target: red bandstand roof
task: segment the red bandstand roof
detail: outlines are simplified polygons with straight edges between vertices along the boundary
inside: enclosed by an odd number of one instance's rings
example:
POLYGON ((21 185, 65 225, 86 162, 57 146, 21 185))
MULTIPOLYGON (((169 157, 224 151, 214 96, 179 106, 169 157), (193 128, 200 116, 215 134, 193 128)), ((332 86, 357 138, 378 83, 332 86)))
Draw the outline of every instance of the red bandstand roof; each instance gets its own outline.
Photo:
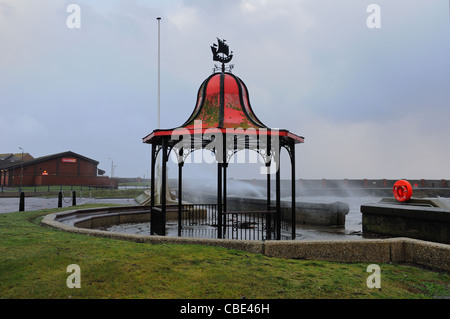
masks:
POLYGON ((237 135, 241 134, 250 135, 276 135, 295 143, 304 143, 304 138, 291 133, 287 130, 271 129, 264 125, 256 116, 251 107, 247 87, 241 79, 231 73, 225 72, 211 74, 201 85, 198 92, 196 105, 193 112, 187 121, 179 127, 171 129, 158 129, 142 139, 144 143, 151 143, 165 136, 173 136, 179 134, 184 134, 188 131, 191 134, 216 133, 220 132, 224 134, 231 133, 237 135))

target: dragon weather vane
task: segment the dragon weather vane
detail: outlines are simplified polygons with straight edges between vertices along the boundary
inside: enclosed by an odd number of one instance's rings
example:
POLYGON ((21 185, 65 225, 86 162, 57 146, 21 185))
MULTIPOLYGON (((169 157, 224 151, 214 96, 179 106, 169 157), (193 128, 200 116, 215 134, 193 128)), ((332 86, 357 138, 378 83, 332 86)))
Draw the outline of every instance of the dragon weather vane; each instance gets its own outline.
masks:
MULTIPOLYGON (((213 60, 216 61, 221 62, 222 64, 221 68, 222 72, 225 72, 225 63, 229 63, 233 57, 233 52, 229 50, 229 46, 225 43, 227 41, 225 40, 221 40, 217 37, 218 43, 219 44, 212 44, 211 48, 213 55, 213 60)), ((214 71, 221 69, 215 65, 214 71)), ((229 70, 231 71, 233 67, 233 65, 229 65, 229 70)))

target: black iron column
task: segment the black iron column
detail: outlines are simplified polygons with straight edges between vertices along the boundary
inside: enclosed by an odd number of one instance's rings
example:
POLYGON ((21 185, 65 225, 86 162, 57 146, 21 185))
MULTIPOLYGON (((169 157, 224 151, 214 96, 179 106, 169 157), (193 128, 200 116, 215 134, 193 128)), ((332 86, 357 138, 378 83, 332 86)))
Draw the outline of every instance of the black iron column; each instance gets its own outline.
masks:
MULTIPOLYGON (((271 182, 270 165, 270 161, 266 163, 267 173, 267 209, 268 213, 271 209, 271 182)), ((272 232, 271 227, 271 223, 272 217, 270 213, 266 214, 266 239, 270 240, 272 232)))
POLYGON ((223 163, 223 208, 224 206, 223 210, 226 214, 227 211, 227 169, 228 165, 227 163, 223 163))
POLYGON ((276 232, 277 240, 281 240, 281 204, 280 200, 281 194, 280 176, 281 158, 281 149, 282 148, 278 147, 278 153, 276 157, 277 162, 276 165, 277 165, 276 170, 276 220, 277 218, 276 227, 276 232))
MULTIPOLYGON (((224 215, 227 211, 227 165, 228 167, 227 163, 224 163, 222 164, 223 168, 223 200, 222 198, 223 204, 223 213, 224 215)), ((225 236, 226 236, 226 218, 224 222, 222 219, 223 225, 223 230, 222 235, 225 236)))
POLYGON ((166 227, 166 212, 167 200, 166 196, 167 180, 167 148, 168 150, 167 142, 167 138, 163 138, 162 141, 162 153, 163 151, 162 158, 162 179, 160 195, 161 201, 161 214, 162 212, 161 221, 161 230, 162 234, 161 235, 165 236, 166 234, 165 225, 166 227))
POLYGON ((179 162, 178 167, 178 236, 181 236, 182 224, 182 172, 183 162, 179 162))
POLYGON ((295 171, 295 144, 296 143, 292 142, 290 147, 291 147, 290 153, 291 161, 291 210, 292 218, 291 216, 292 230, 292 240, 295 240, 296 236, 296 192, 295 171))
POLYGON ((267 211, 270 211, 271 203, 271 182, 270 165, 270 161, 267 165, 266 163, 267 171, 267 211))
POLYGON ((152 143, 151 158, 151 205, 150 205, 152 209, 155 205, 155 173, 156 151, 156 147, 155 143, 152 143))
MULTIPOLYGON (((223 225, 223 206, 222 208, 223 200, 222 196, 223 194, 223 173, 224 151, 224 147, 225 143, 222 144, 221 150, 216 150, 216 157, 218 164, 218 225, 218 238, 223 238, 223 231, 222 226, 225 230, 226 225, 223 225), (221 161, 220 156, 223 156, 221 161), (219 152, 223 153, 219 155, 219 152)), ((224 97, 225 93, 224 88, 224 65, 222 62, 222 71, 220 77, 220 85, 219 108, 219 120, 218 127, 221 128, 223 127, 224 119, 224 97)), ((222 140, 225 142, 226 136, 222 136, 222 140)))
MULTIPOLYGON (((265 154, 266 158, 267 176, 267 211, 271 211, 271 167, 272 159, 270 159, 273 155, 271 151, 271 138, 268 133, 267 131, 266 140, 266 150, 265 154)), ((267 214, 266 219, 266 238, 270 240, 272 237, 272 214, 267 214)))
POLYGON ((151 160, 151 190, 150 194, 151 198, 150 203, 150 235, 152 235, 156 233, 156 224, 158 220, 157 211, 156 213, 155 206, 155 178, 156 156, 157 152, 156 150, 157 146, 155 142, 152 143, 151 160))
MULTIPOLYGON (((223 216, 227 216, 225 214, 227 211, 227 158, 227 151, 226 142, 227 136, 225 133, 222 137, 222 160, 223 176, 222 180, 223 184, 223 190, 222 188, 223 196, 222 200, 223 202, 223 216)), ((222 218, 223 227, 222 236, 225 237, 226 235, 226 228, 227 226, 226 222, 226 218, 222 218)))
POLYGON ((218 126, 219 128, 223 128, 224 120, 224 113, 225 101, 224 103, 225 97, 224 98, 225 93, 224 89, 225 91, 224 85, 225 87, 224 80, 224 72, 222 72, 220 76, 220 87, 219 106, 219 122, 218 126))
POLYGON ((218 221, 218 229, 217 227, 218 234, 218 238, 221 239, 222 237, 222 209, 222 162, 221 164, 219 160, 217 164, 218 166, 218 172, 217 193, 217 211, 218 217, 217 215, 218 221))

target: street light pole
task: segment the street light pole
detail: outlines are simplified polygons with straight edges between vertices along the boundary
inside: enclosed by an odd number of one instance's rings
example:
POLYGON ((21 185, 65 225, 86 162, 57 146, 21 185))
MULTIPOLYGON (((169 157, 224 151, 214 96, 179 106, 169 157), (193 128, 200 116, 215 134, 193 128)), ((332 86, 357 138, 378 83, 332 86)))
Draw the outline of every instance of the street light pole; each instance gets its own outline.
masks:
POLYGON ((107 159, 111 159, 112 163, 111 161, 111 180, 113 177, 113 169, 114 165, 113 162, 113 158, 109 158, 107 159))
POLYGON ((161 17, 157 17, 158 23, 158 104, 157 123, 157 128, 160 129, 160 23, 161 17))

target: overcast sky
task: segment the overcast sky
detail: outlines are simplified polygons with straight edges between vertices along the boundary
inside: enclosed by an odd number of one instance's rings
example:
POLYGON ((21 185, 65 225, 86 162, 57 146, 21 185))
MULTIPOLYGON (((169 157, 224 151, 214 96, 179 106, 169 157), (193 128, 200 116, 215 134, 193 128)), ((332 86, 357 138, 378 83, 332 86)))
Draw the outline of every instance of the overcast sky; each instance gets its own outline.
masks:
MULTIPOLYGON (((449 1, 445 0, 195 0, 145 1, 95 0, 0 0, 0 153, 20 152, 19 147, 36 157, 70 150, 101 162, 98 167, 111 174, 111 157, 114 161, 116 177, 149 177, 151 146, 142 143, 142 138, 157 128, 157 81, 158 25, 156 17, 161 16, 161 128, 172 128, 183 124, 193 111, 199 86, 211 73, 214 63, 210 49, 217 37, 225 39, 233 52, 234 73, 247 84, 252 107, 259 119, 269 127, 286 129, 305 138, 305 143, 297 146, 297 178, 403 178, 450 179, 450 36, 449 1), (80 28, 68 28, 69 4, 77 4, 80 9, 80 28), (367 10, 370 4, 377 4, 380 11, 379 20, 373 20, 375 11, 367 10), (368 22, 380 22, 380 28, 368 28, 368 22)), ((247 165, 237 164, 229 170, 230 177, 259 178, 259 164, 247 165)), ((205 164, 185 165, 186 176, 215 176, 216 166, 205 164)), ((287 152, 283 152, 282 177, 290 178, 287 152)), ((176 176, 176 166, 170 164, 170 175, 176 176)))

